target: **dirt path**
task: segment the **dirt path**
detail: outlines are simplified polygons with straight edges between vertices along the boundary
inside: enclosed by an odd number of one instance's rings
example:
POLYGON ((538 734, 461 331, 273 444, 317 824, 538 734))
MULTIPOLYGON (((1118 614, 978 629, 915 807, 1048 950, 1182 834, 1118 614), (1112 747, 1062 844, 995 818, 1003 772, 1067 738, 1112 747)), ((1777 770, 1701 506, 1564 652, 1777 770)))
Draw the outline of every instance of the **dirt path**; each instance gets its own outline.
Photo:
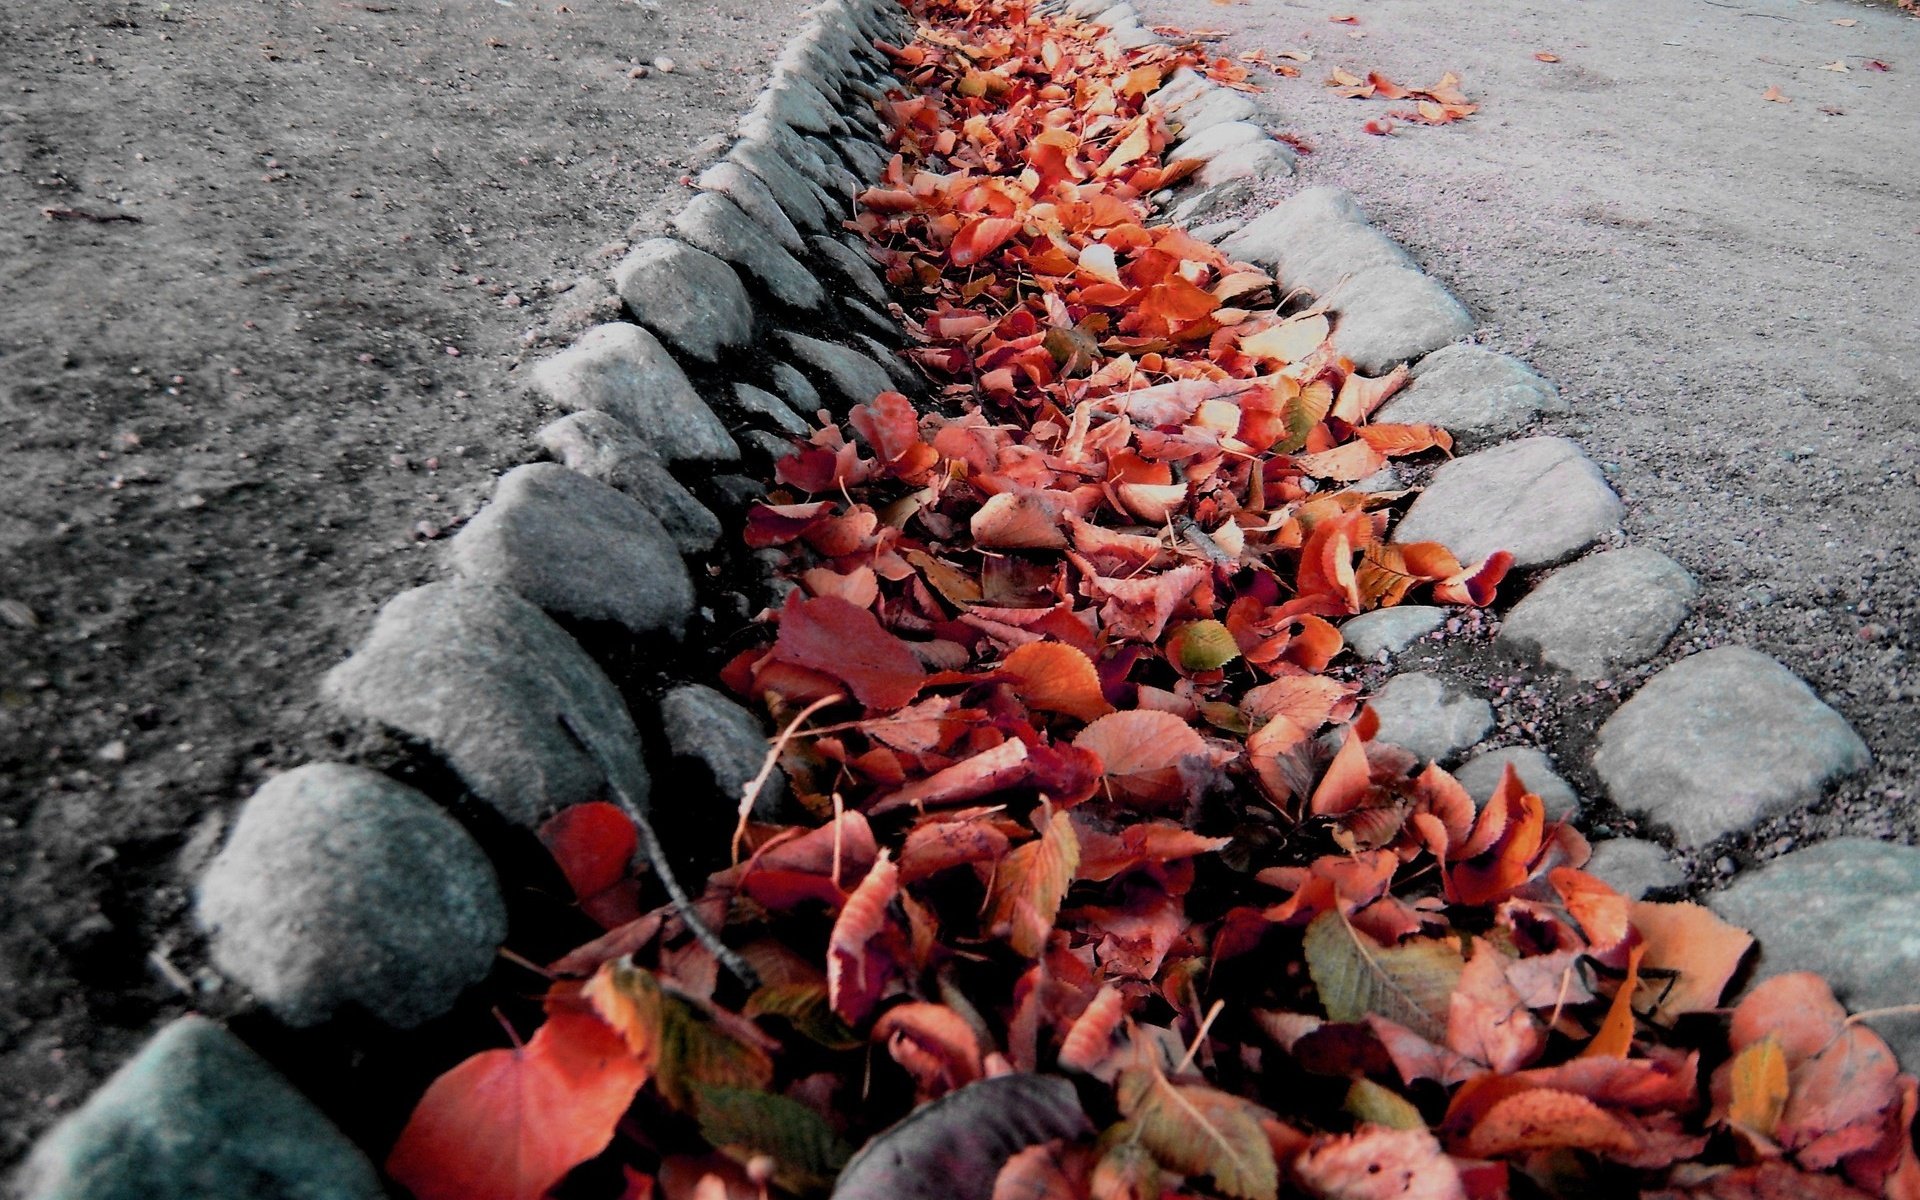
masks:
POLYGON ((1271 197, 1313 184, 1345 186, 1480 318, 1482 341, 1528 359, 1560 386, 1573 411, 1550 427, 1582 441, 1629 504, 1632 539, 1668 553, 1699 576, 1707 593, 1668 656, 1727 641, 1754 644, 1804 676, 1857 727, 1876 755, 1876 767, 1812 813, 1775 821, 1732 850, 1744 862, 1837 833, 1920 838, 1920 561, 1920 343, 1912 332, 1920 265, 1920 19, 1839 0, 1698 0, 1677 4, 1575 4, 1501 0, 1453 6, 1389 0, 1348 7, 1281 1, 1138 0, 1143 23, 1227 31, 1219 52, 1309 50, 1298 79, 1257 74, 1266 124, 1312 143, 1296 182, 1271 187, 1271 197), (1455 71, 1482 111, 1446 129, 1399 122, 1391 136, 1368 136, 1363 123, 1411 104, 1341 99, 1324 82, 1337 66, 1418 86, 1455 71), (1775 86, 1790 102, 1762 99, 1775 86))
POLYGON ((381 599, 430 575, 434 537, 477 507, 496 471, 533 457, 526 435, 546 417, 518 392, 509 370, 547 333, 583 322, 613 301, 596 283, 628 222, 668 197, 756 93, 803 5, 797 0, 719 0, 715 3, 352 0, 64 0, 8 7, 0 53, 0 252, 7 292, 0 314, 0 981, 0 1168, 52 1118, 76 1103, 160 1020, 190 1006, 217 1012, 233 998, 204 973, 185 916, 188 872, 217 844, 231 806, 274 770, 337 748, 312 701, 315 678, 354 644, 381 599))

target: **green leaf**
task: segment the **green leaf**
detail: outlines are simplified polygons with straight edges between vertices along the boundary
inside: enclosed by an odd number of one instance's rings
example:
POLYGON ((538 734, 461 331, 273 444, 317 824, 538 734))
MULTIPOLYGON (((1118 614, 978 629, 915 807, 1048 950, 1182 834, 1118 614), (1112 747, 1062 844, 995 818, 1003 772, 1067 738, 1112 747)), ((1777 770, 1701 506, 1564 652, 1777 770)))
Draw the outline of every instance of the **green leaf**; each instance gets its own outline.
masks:
POLYGON ((1322 380, 1308 385, 1297 395, 1288 399, 1283 408, 1283 415, 1288 437, 1273 449, 1279 453, 1295 453, 1304 447, 1313 428, 1322 422, 1331 410, 1334 394, 1331 385, 1322 380))
POLYGON ((1199 1084, 1175 1084, 1152 1068, 1124 1071, 1116 1082, 1120 1108, 1139 1131, 1141 1141, 1163 1165, 1182 1174, 1211 1176, 1217 1191, 1240 1200, 1277 1200, 1278 1172, 1272 1148, 1258 1120, 1265 1111, 1239 1097, 1199 1084))
POLYGON ((700 1128, 707 1141, 743 1163, 759 1154, 772 1158, 776 1164, 775 1183, 788 1191, 805 1194, 825 1191, 853 1153, 816 1111, 787 1097, 750 1089, 696 1084, 700 1128))
POLYGON ((1185 672, 1196 672, 1217 669, 1239 657, 1240 652, 1234 637, 1224 624, 1216 620, 1201 620, 1184 625, 1177 631, 1176 640, 1178 664, 1185 672))
POLYGON ((748 1017, 776 1016, 787 1020, 796 1032, 824 1048, 835 1050, 857 1049, 866 1043, 831 1010, 827 985, 823 983, 802 983, 765 986, 754 992, 747 1002, 743 1014, 748 1017))
POLYGON ((1363 1122, 1404 1130, 1428 1128, 1426 1121, 1415 1105, 1397 1093, 1369 1079, 1361 1078, 1353 1082, 1346 1097, 1344 1107, 1347 1112, 1363 1122))
POLYGON ((1458 946, 1451 941, 1421 938, 1385 948, 1351 925, 1340 911, 1323 912, 1307 927, 1303 947, 1309 970, 1328 1018, 1337 1022, 1359 1022, 1371 1013, 1385 1017, 1438 1044, 1445 1040, 1450 998, 1465 967, 1458 946))

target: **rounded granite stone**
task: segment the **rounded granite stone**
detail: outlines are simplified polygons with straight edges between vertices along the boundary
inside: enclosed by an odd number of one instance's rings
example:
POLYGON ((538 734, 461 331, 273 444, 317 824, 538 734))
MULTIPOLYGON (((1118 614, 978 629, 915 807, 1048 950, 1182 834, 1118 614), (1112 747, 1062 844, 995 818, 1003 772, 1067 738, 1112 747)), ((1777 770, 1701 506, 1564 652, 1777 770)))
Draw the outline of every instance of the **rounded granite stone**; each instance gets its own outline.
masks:
POLYGON ((1453 460, 1438 468, 1426 489, 1391 534, 1395 542, 1439 541, 1464 562, 1476 562, 1501 549, 1511 552, 1518 570, 1554 564, 1576 555, 1620 524, 1625 509, 1599 470, 1574 443, 1562 438, 1538 437, 1515 441, 1453 460))
POLYGON ((462 827, 423 795, 377 772, 343 764, 316 762, 273 777, 245 802, 228 841, 200 880, 195 917, 209 935, 213 962, 291 1026, 315 1025, 348 1008, 359 1008, 394 1026, 411 1027, 451 1009, 461 990, 485 977, 507 932, 506 913, 491 864, 462 827))
POLYGON ((707 362, 717 361, 723 350, 745 344, 753 332, 753 312, 749 296, 732 267, 719 258, 672 238, 652 238, 633 248, 614 271, 616 290, 638 320, 676 348, 707 362))
POLYGON ((1493 726, 1493 712, 1487 701, 1430 673, 1411 673, 1394 676, 1367 701, 1380 720, 1378 741, 1398 745, 1423 759, 1441 763, 1481 740, 1493 726))

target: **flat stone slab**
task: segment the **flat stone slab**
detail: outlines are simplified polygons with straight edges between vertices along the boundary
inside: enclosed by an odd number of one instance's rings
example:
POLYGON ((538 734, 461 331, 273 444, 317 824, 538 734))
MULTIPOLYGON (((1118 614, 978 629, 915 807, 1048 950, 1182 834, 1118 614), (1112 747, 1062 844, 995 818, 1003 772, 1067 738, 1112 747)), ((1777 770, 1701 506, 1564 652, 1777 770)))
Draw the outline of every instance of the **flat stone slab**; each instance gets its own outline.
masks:
POLYGON ((1362 659, 1373 660, 1384 654, 1397 654, 1418 639, 1441 627, 1445 620, 1445 610, 1432 606, 1404 605, 1375 610, 1352 617, 1339 626, 1347 647, 1362 659))
POLYGON ((606 775, 582 742, 594 744, 638 803, 647 803, 649 778, 639 757, 638 736, 620 695, 594 661, 546 613, 509 590, 463 581, 428 584, 396 596, 383 607, 363 645, 322 679, 322 693, 347 715, 382 723, 431 744, 451 765, 475 795, 515 823, 531 827, 561 807, 601 797, 606 775))
POLYGON ((783 330, 780 336, 794 357, 823 374, 846 404, 866 404, 880 393, 894 388, 893 380, 883 366, 872 358, 847 346, 783 330))
POLYGON ((336 763, 312 763, 275 776, 255 792, 241 809, 229 840, 201 878, 195 916, 210 936, 212 961, 291 1026, 314 1025, 347 1008, 359 1008, 392 1025, 407 1029, 449 1010, 463 990, 486 976, 507 933, 507 915, 492 867, 483 852, 461 826, 422 794, 373 770, 336 763))
POLYGON ((330 1121, 274 1069, 220 1025, 190 1014, 165 1026, 81 1106, 41 1138, 13 1183, 23 1200, 380 1200, 387 1195, 372 1164, 330 1121))
POLYGON ((638 321, 684 353, 709 362, 717 361, 723 350, 746 344, 753 332, 753 312, 749 296, 732 267, 715 256, 671 238, 653 238, 632 249, 614 271, 616 289, 638 321))
POLYGON ((1571 786, 1558 774, 1550 757, 1541 750, 1531 747, 1503 747, 1474 756, 1451 773, 1478 805, 1484 805, 1496 791, 1507 765, 1512 764, 1526 790, 1541 797, 1548 820, 1561 820, 1576 814, 1581 801, 1571 786))
POLYGON ((1246 120, 1257 115, 1257 107, 1237 91, 1224 88, 1214 88, 1174 107, 1173 118, 1180 125, 1182 138, 1193 137, 1216 125, 1246 120))
POLYGON ((1869 750, 1841 715, 1820 701, 1811 688, 1771 658, 1745 647, 1724 647, 1693 655, 1665 669, 1648 682, 1603 725, 1593 764, 1615 804, 1671 826, 1682 845, 1695 846, 1818 798, 1828 782, 1868 766, 1869 750))
POLYGON ((700 398, 676 362, 655 336, 640 326, 623 322, 600 325, 586 332, 574 345, 532 367, 533 386, 566 412, 601 411, 616 417, 666 460, 737 461, 740 452, 724 426, 700 398))
POLYGON ((739 163, 723 160, 705 169, 695 182, 699 188, 726 196, 744 212, 765 227, 785 249, 797 256, 805 251, 805 242, 800 232, 766 183, 739 163))
POLYGON ((1639 839, 1619 838, 1600 842, 1595 847, 1585 870, 1630 899, 1639 899, 1654 891, 1681 886, 1687 878, 1669 851, 1656 843, 1639 839))
POLYGON ((1324 296, 1328 305, 1338 313, 1332 336, 1334 347, 1366 373, 1380 373, 1472 334, 1475 322, 1462 304, 1436 280, 1410 267, 1381 265, 1356 272, 1324 296))
POLYGON ((452 539, 449 552, 454 566, 470 580, 509 588, 549 612, 574 619, 617 622, 636 636, 662 632, 678 637, 693 609, 694 595, 691 579, 674 541, 657 518, 641 504, 616 489, 554 463, 532 463, 515 468, 497 482, 492 501, 452 539))
MULTIPOLYGON (((746 787, 761 770, 771 747, 769 736, 755 715, 713 688, 691 684, 671 690, 660 702, 662 727, 673 757, 690 765, 693 776, 704 772, 718 794, 716 802, 735 810, 746 787)), ((785 795, 784 772, 774 769, 756 792, 753 812, 764 821, 776 818, 785 795)))
POLYGON ((1216 124, 1192 136, 1184 136, 1176 142, 1166 157, 1167 164, 1172 165, 1191 159, 1208 160, 1229 149, 1241 145, 1272 140, 1263 128, 1249 121, 1236 121, 1216 124))
POLYGON ((728 152, 728 159, 743 167, 764 183, 775 198, 782 212, 801 230, 824 233, 829 227, 826 210, 798 168, 768 140, 743 138, 728 152))
POLYGON ((1475 562, 1502 548, 1512 553, 1519 569, 1556 564, 1575 555, 1618 526, 1625 510, 1597 468, 1574 443, 1558 437, 1537 437, 1515 441, 1459 458, 1440 467, 1423 493, 1392 533, 1394 542, 1439 541, 1464 562, 1475 562))
POLYGON ((1654 658, 1685 618, 1700 588, 1686 569, 1656 551, 1638 546, 1594 555, 1556 571, 1511 609, 1496 641, 1539 652, 1544 662, 1582 679, 1600 679, 1654 658))
POLYGON ((1500 441, 1527 427, 1541 413, 1565 413, 1569 408, 1554 386, 1518 359, 1470 344, 1452 344, 1437 350, 1413 364, 1413 382, 1374 414, 1374 421, 1441 425, 1453 435, 1458 448, 1469 449, 1500 441))
POLYGON ((572 414, 542 428, 535 437, 567 468, 620 490, 654 514, 683 554, 696 554, 714 547, 723 532, 719 519, 675 478, 655 452, 628 427, 604 412, 587 411, 572 414))
POLYGON ((1202 187, 1215 186, 1236 180, 1263 180, 1292 176, 1296 165, 1296 157, 1293 151, 1276 141, 1264 140, 1239 144, 1214 155, 1195 173, 1194 180, 1202 187))
POLYGON ((1395 676, 1367 701, 1380 720, 1377 741, 1398 745, 1423 759, 1441 762, 1481 740, 1491 729, 1495 719, 1487 700, 1467 693, 1431 673, 1410 673, 1395 676))
MULTIPOLYGON (((1914 1004, 1920 994, 1920 849, 1863 838, 1843 838, 1788 853, 1739 878, 1705 903, 1724 919, 1753 931, 1760 945, 1754 982, 1793 971, 1812 971, 1826 978, 1843 1004, 1856 1011, 1914 1004)), ((1869 1025, 1886 1038, 1908 1071, 1920 1062, 1920 1013, 1871 1018, 1869 1025)))
POLYGON ((825 299, 825 290, 806 267, 780 245, 771 232, 750 218, 728 198, 713 192, 705 192, 693 198, 673 220, 674 231, 691 244, 733 264, 757 280, 781 302, 801 309, 816 309, 825 299))

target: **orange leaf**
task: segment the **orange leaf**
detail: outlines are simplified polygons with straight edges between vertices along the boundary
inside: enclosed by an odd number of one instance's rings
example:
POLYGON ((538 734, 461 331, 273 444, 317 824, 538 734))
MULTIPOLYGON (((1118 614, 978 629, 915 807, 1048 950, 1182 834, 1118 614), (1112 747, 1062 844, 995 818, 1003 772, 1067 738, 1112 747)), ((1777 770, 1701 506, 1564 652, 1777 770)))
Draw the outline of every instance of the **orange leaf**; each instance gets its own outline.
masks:
POLYGON ((1533 56, 1537 61, 1544 63, 1556 63, 1560 61, 1560 57, 1556 54, 1549 52, 1542 51, 1540 52, 1535 52, 1533 56))
POLYGON ((989 893, 986 927, 1006 934, 1015 950, 1029 958, 1040 956, 1062 902, 1079 867, 1080 845, 1068 812, 1056 810, 1039 838, 1014 848, 997 867, 989 893))
POLYGON ((1089 1072, 1107 1056, 1111 1048, 1112 1036, 1125 1015, 1125 1002, 1123 994, 1110 984, 1103 985, 1088 1006, 1074 1022, 1062 1043, 1058 1057, 1059 1066, 1072 1071, 1089 1072))
POLYGON ((1565 1148, 1588 1150, 1605 1155, 1627 1155, 1637 1147, 1639 1139, 1623 1121, 1582 1096, 1539 1087, 1512 1094, 1491 1105, 1457 1149, 1468 1156, 1483 1158, 1565 1148))
POLYGON ((1603 954, 1625 939, 1629 931, 1630 900, 1600 880, 1576 868, 1558 867, 1548 872, 1548 880, 1561 897, 1569 913, 1579 924, 1593 950, 1603 954))
POLYGON ((1060 507, 1044 493, 1031 489, 1017 489, 990 496, 970 518, 970 529, 977 546, 996 549, 1057 549, 1066 547, 1067 539, 1061 527, 1062 513, 1060 507))
POLYGON ((388 1158, 385 1170, 420 1200, 539 1200, 575 1166, 599 1154, 611 1141, 618 1122, 649 1075, 649 1067, 630 1053, 624 1039, 596 1016, 558 1009, 524 1046, 483 1051, 436 1078, 419 1101, 388 1158))
POLYGON ((1704 907, 1690 903, 1661 903, 1638 901, 1632 905, 1631 922, 1647 946, 1642 969, 1677 972, 1677 978, 1641 981, 1642 1001, 1653 1009, 1652 1018, 1669 1022, 1676 1016, 1713 1009, 1754 938, 1724 921, 1704 907))
POLYGON ((1639 979, 1641 965, 1645 951, 1645 945, 1635 945, 1629 953, 1626 977, 1617 990, 1599 1029, 1582 1053, 1582 1057, 1625 1059, 1629 1053, 1635 1030, 1635 1019, 1632 1003, 1639 979))
POLYGON ((984 1073, 983 1051, 974 1030, 957 1012, 945 1005, 911 1001, 888 1010, 874 1025, 873 1040, 884 1044, 896 1061, 914 1077, 920 1097, 924 1100, 935 1098, 982 1077, 984 1073))
POLYGON ((1096 753, 1102 762, 1104 777, 1118 799, 1154 802, 1172 799, 1185 791, 1178 769, 1183 759, 1208 757, 1210 751, 1201 736, 1180 717, 1157 711, 1136 710, 1108 714, 1091 723, 1074 740, 1075 747, 1096 753))
POLYGON ((1352 1135, 1317 1137, 1292 1163, 1291 1172, 1314 1196, 1340 1200, 1467 1200, 1459 1171, 1429 1130, 1400 1130, 1368 1125, 1352 1135))
POLYGON ((976 264, 1003 245, 1023 228, 1023 221, 1004 217, 978 217, 962 227, 949 246, 949 260, 955 267, 966 267, 976 264))
POLYGON ((1034 642, 1015 649, 999 667, 999 672, 1013 677, 1012 690, 1030 707, 1044 711, 1064 714, 1085 722, 1093 721, 1112 712, 1112 707, 1104 697, 1094 665, 1085 653, 1071 646, 1056 642, 1034 642))
POLYGON ((887 943, 896 926, 888 910, 900 891, 898 870, 884 849, 846 902, 834 924, 828 943, 827 971, 830 1005, 835 1014, 852 1026, 865 1019, 878 1002, 893 976, 895 965, 887 943))

